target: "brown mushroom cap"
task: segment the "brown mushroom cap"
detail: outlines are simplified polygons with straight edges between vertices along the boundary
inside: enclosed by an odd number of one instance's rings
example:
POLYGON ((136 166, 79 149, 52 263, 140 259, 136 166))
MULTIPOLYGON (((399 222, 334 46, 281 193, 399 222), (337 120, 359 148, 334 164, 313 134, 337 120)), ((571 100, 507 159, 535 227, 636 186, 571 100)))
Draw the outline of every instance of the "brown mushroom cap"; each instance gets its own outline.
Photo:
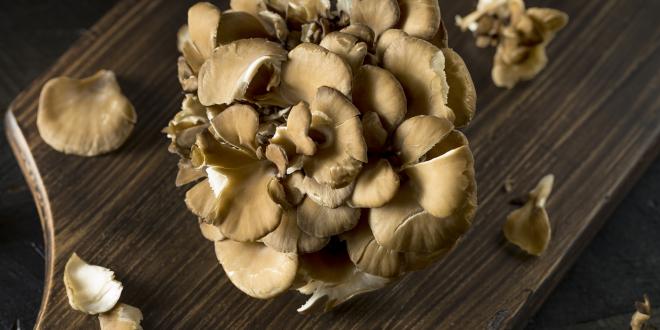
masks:
POLYGON ((362 123, 364 134, 365 141, 367 145, 369 152, 377 153, 382 152, 386 144, 388 136, 388 133, 382 125, 381 120, 376 112, 368 112, 363 115, 362 119, 362 123))
POLYGON ((357 225, 360 215, 361 210, 345 206, 340 206, 336 208, 329 208, 319 205, 310 198, 306 198, 298 207, 297 212, 297 223, 299 228, 304 232, 315 237, 323 238, 335 235, 348 231, 357 225))
POLYGON ((262 39, 242 39, 219 47, 214 51, 212 57, 204 63, 200 69, 198 80, 198 93, 200 102, 205 105, 222 104, 229 104, 236 100, 246 99, 250 85, 263 68, 268 74, 266 90, 276 86, 279 81, 278 74, 280 63, 286 59, 286 51, 278 44, 262 39))
POLYGON ((398 27, 405 32, 414 37, 429 40, 437 33, 441 22, 440 8, 438 0, 397 0, 400 8, 400 20, 398 24, 398 27))
POLYGON ((330 14, 331 5, 329 0, 288 0, 287 19, 299 24, 309 22, 316 21, 323 17, 328 17, 330 14))
POLYGON ((331 208, 335 208, 343 204, 351 197, 355 185, 354 181, 345 187, 334 189, 329 186, 319 183, 312 178, 305 176, 302 182, 301 189, 308 197, 320 205, 331 208))
POLYGON ((368 223, 365 219, 354 229, 341 235, 342 239, 346 240, 348 253, 351 260, 359 270, 375 275, 383 277, 396 277, 400 275, 404 272, 406 265, 406 258, 405 254, 400 252, 391 250, 378 244, 372 233, 368 223))
POLYGON ((529 198, 526 204, 522 207, 510 213, 504 226, 503 231, 506 238, 513 243, 530 254, 538 256, 546 250, 551 237, 551 228, 548 215, 545 208, 546 201, 550 194, 554 183, 554 175, 546 175, 538 184, 536 188, 529 193, 529 198))
POLYGON ((218 30, 222 14, 216 6, 208 2, 199 2, 188 9, 188 29, 190 37, 197 50, 203 58, 209 58, 217 45, 218 30))
POLYGON ((364 24, 370 27, 374 32, 376 36, 380 35, 384 31, 394 26, 399 20, 400 14, 399 5, 396 0, 352 0, 352 5, 350 11, 350 19, 351 23, 364 24))
POLYGON ((292 107, 287 120, 287 130, 288 134, 296 148, 296 153, 308 156, 313 156, 316 152, 316 144, 309 136, 309 129, 311 124, 312 116, 308 106, 303 102, 300 103, 292 107))
POLYGON ((282 219, 278 228, 263 238, 264 244, 280 252, 295 253, 312 253, 320 250, 329 243, 329 238, 319 238, 308 234, 298 228, 297 219, 297 213, 295 209, 284 210, 282 215, 282 219))
POLYGON ((398 190, 400 181, 397 173, 392 168, 388 161, 384 159, 378 159, 380 160, 368 163, 357 178, 356 183, 350 202, 351 207, 362 208, 369 208, 380 207, 384 205, 392 199, 398 190))
POLYGON ((366 43, 369 49, 373 49, 375 39, 376 39, 374 31, 368 26, 364 24, 354 23, 350 23, 352 24, 340 30, 340 32, 345 33, 352 35, 356 37, 361 41, 366 43))
POLYGON ((320 46, 309 43, 302 43, 289 52, 288 59, 282 66, 280 89, 287 99, 293 104, 303 101, 311 103, 317 93, 318 87, 325 86, 333 88, 346 95, 350 95, 351 89, 352 77, 351 70, 347 63, 337 55, 320 46))
POLYGON ((56 150, 68 154, 73 154, 81 156, 94 156, 116 150, 126 141, 132 131, 137 119, 137 115, 132 104, 122 93, 113 72, 105 70, 101 70, 94 75, 80 80, 66 77, 60 77, 49 80, 42 89, 40 97, 37 118, 37 127, 41 136, 45 142, 56 150))
POLYGON ((230 106, 212 119, 211 126, 219 137, 226 142, 237 148, 246 150, 253 153, 256 152, 256 136, 259 125, 259 115, 250 105, 242 104, 235 104, 230 106))
POLYGON ((445 58, 445 70, 448 84, 450 87, 448 95, 447 105, 451 108, 456 117, 454 122, 457 127, 464 127, 470 122, 475 113, 477 97, 475 88, 471 76, 463 59, 453 50, 449 48, 441 48, 445 58))
POLYGON ((273 297, 289 289, 295 278, 298 265, 298 259, 296 255, 291 253, 281 253, 261 243, 243 243, 230 240, 215 241, 215 249, 216 255, 227 276, 234 285, 245 293, 255 298, 266 299, 273 297))
POLYGON ((389 29, 382 33, 378 39, 376 45, 376 54, 379 60, 382 61, 384 53, 389 46, 395 41, 402 37, 408 36, 408 34, 399 29, 389 29))
POLYGON ((218 26, 217 38, 217 42, 216 46, 230 43, 241 39, 258 38, 268 38, 270 35, 264 26, 257 17, 246 12, 236 11, 227 11, 222 14, 220 22, 218 26))
POLYGON ((411 164, 416 162, 451 132, 454 126, 445 119, 432 116, 417 116, 408 119, 401 124, 394 133, 393 146, 397 154, 404 165, 411 164))
POLYGON ((406 113, 406 99, 404 91, 401 85, 391 73, 379 67, 370 65, 363 65, 356 73, 353 91, 353 102, 363 115, 373 111, 378 114, 384 127, 388 132, 392 132, 402 121, 406 113))
POLYGON ((433 45, 426 41, 411 37, 399 37, 387 48, 383 56, 383 62, 384 68, 390 71, 400 82, 405 92, 408 103, 407 115, 410 117, 418 115, 433 115, 446 118, 453 122, 456 117, 450 108, 446 106, 448 97, 449 88, 445 71, 445 58, 443 52, 433 45))
POLYGON ((362 64, 367 53, 367 44, 361 41, 356 37, 350 34, 341 32, 333 32, 326 35, 320 42, 320 46, 338 55, 350 65, 352 72, 355 72, 362 64))

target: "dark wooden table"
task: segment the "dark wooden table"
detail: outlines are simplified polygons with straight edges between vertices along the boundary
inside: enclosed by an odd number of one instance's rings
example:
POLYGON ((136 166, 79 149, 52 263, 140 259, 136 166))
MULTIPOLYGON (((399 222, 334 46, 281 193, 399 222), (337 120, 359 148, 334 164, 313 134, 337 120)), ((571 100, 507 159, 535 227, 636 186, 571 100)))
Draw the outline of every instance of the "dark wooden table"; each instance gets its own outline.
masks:
MULTIPOLYGON (((577 263, 529 324, 529 329, 612 329, 625 329, 633 309, 633 301, 646 292, 655 301, 660 302, 660 277, 660 255, 656 254, 660 247, 660 160, 657 160, 639 181, 577 263)), ((6 108, 15 95, 48 66, 91 25, 113 5, 115 1, 97 1, 69 0, 51 1, 23 0, 19 2, 0 2, 0 104, 0 108, 6 108)), ((32 328, 40 302, 43 282, 43 243, 38 217, 29 191, 5 140, 3 131, 0 146, 0 247, 0 329, 10 329, 19 319, 23 328, 32 328)), ((637 10, 643 10, 644 1, 635 1, 633 5, 642 6, 637 10)), ((551 1, 529 1, 536 4, 547 3, 551 1)), ((658 88, 658 86, 638 86, 642 88, 658 88)), ((619 56, 629 56, 624 49, 619 56)))

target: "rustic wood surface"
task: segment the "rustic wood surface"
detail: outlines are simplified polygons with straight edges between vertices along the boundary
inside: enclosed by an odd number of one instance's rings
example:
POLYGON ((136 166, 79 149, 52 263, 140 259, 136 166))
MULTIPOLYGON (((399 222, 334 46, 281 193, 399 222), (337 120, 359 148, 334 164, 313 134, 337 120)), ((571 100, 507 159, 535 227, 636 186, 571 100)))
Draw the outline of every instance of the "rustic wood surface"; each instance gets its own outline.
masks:
MULTIPOLYGON (((74 249, 87 260, 114 268, 126 288, 122 300, 145 310, 147 328, 201 328, 231 326, 282 326, 395 327, 399 326, 501 328, 524 324, 603 222, 606 215, 658 151, 660 115, 658 107, 658 32, 653 16, 660 4, 646 1, 554 4, 570 13, 572 22, 551 47, 551 65, 538 79, 509 92, 494 88, 489 81, 487 56, 472 46, 469 36, 453 33, 451 43, 466 59, 479 89, 479 114, 468 131, 476 157, 481 205, 474 229, 453 255, 437 266, 407 277, 389 290, 363 296, 328 314, 311 318, 295 315, 293 311, 304 299, 291 293, 270 302, 250 300, 229 284, 214 259, 211 246, 201 238, 182 201, 183 191, 172 187, 176 159, 165 152, 165 138, 158 133, 180 102, 173 63, 176 57, 173 35, 184 16, 186 3, 162 5, 161 1, 121 2, 12 105, 26 144, 21 150, 20 133, 9 126, 8 133, 34 191, 40 192, 42 218, 45 224, 48 263, 46 297, 40 319, 44 328, 91 327, 97 322, 68 308, 60 276, 66 259, 74 249), (126 92, 141 116, 135 134, 120 151, 99 158, 85 159, 57 154, 41 141, 34 125, 38 92, 44 80, 55 75, 85 76, 100 68, 115 69, 126 92), (499 229, 508 210, 507 201, 530 188, 539 177, 549 171, 557 175, 557 188, 548 205, 555 231, 550 250, 540 259, 525 258, 503 242, 499 229), (515 192, 505 195, 499 187, 508 175, 516 180, 515 192), (30 153, 36 166, 30 167, 30 153)), ((445 20, 470 9, 467 1, 443 5, 445 20)))

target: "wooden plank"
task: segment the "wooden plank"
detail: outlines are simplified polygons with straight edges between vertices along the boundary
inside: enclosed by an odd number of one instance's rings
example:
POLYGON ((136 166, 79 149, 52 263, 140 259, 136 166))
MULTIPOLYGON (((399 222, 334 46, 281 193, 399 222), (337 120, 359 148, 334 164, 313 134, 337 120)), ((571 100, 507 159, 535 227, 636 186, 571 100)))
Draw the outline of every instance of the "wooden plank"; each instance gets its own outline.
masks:
MULTIPOLYGON (((551 64, 537 79, 509 92, 495 87, 489 82, 490 53, 473 47, 471 38, 450 26, 451 44, 465 57, 479 91, 479 113, 467 131, 477 161, 480 207, 473 230, 450 256, 430 269, 412 274, 390 288, 356 298, 330 313, 311 317, 298 315, 294 311, 305 299, 291 292, 268 302, 248 298, 229 283, 215 259, 212 246, 199 235, 195 219, 183 205, 184 190, 173 187, 177 158, 166 153, 166 139, 159 131, 178 108, 182 96, 175 75, 175 35, 190 2, 124 1, 114 8, 47 72, 16 99, 6 118, 7 135, 33 191, 45 230, 47 250, 46 288, 37 327, 52 329, 94 327, 97 321, 68 307, 61 273, 68 257, 74 250, 89 261, 113 268, 126 287, 121 301, 141 307, 145 314, 145 328, 304 327, 369 328, 394 327, 489 328, 496 329, 520 326, 533 313, 595 233, 613 207, 659 150, 660 127, 658 42, 660 35, 653 14, 660 11, 659 2, 576 2, 560 4, 573 20, 550 47, 551 64), (63 155, 51 150, 39 137, 35 125, 38 94, 44 81, 57 75, 86 76, 101 68, 115 70, 123 88, 138 110, 139 120, 133 137, 117 153, 90 159, 63 155), (527 191, 544 173, 555 173, 558 182, 548 207, 555 233, 550 248, 542 258, 523 257, 504 241, 500 231, 505 216, 512 208, 507 201, 527 191), (516 180, 514 193, 504 194, 500 187, 507 176, 516 180)), ((443 2, 443 16, 448 23, 455 14, 469 12, 470 2, 443 2)))

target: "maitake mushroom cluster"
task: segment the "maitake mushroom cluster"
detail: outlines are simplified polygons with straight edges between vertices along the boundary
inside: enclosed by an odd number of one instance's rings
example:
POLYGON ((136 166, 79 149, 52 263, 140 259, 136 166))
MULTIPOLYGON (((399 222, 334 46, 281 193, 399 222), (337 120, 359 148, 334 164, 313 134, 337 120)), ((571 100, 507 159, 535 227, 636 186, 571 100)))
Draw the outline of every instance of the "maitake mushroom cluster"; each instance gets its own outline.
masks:
POLYGON ((464 31, 469 30, 473 32, 478 47, 497 47, 492 72, 492 78, 497 86, 511 88, 515 86, 519 81, 532 79, 546 66, 547 62, 546 48, 557 32, 563 28, 568 22, 568 16, 560 11, 548 8, 530 8, 526 9, 523 0, 480 0, 476 10, 465 17, 457 17, 457 25, 464 31))
POLYGON ((406 273, 423 268, 443 257, 469 228, 476 209, 476 187, 472 155, 466 137, 455 128, 466 126, 474 114, 476 95, 469 73, 461 57, 448 47, 437 0, 343 0, 332 4, 327 0, 233 0, 230 10, 222 11, 210 3, 198 3, 188 10, 188 24, 179 30, 179 79, 186 95, 181 108, 165 130, 171 140, 170 150, 181 157, 176 185, 195 184, 186 194, 186 205, 198 218, 203 235, 214 242, 218 258, 231 282, 253 298, 271 298, 291 288, 312 296, 299 311, 327 310, 357 294, 381 288, 406 273))

